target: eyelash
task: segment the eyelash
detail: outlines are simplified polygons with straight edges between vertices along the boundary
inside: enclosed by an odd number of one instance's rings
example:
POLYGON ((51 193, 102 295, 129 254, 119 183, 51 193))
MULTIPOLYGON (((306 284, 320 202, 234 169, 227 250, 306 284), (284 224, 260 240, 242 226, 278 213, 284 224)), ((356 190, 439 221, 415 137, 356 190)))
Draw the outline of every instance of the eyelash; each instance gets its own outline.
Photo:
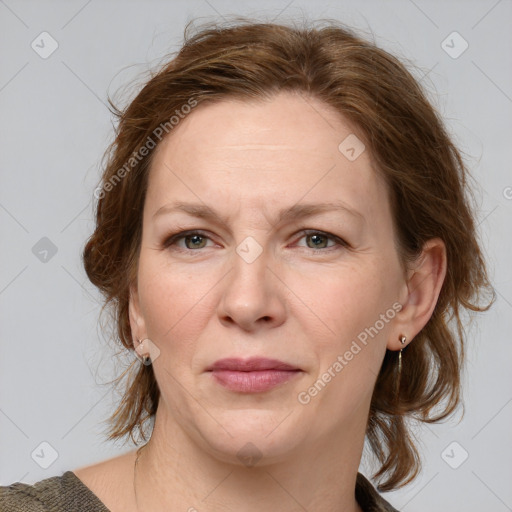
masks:
MULTIPOLYGON (((335 235, 322 231, 309 229, 305 229, 300 232, 302 234, 301 239, 309 235, 320 235, 331 241, 335 242, 336 246, 333 246, 319 249, 315 249, 307 247, 301 247, 304 249, 309 249, 315 252, 329 252, 333 250, 339 249, 339 247, 350 248, 350 246, 346 241, 335 235)), ((162 245, 162 249, 166 249, 176 244, 180 240, 194 235, 198 235, 209 240, 212 240, 206 233, 200 230, 186 230, 172 235, 165 239, 162 245)), ((175 246, 175 250, 188 253, 199 252, 207 247, 196 249, 188 249, 175 246)))

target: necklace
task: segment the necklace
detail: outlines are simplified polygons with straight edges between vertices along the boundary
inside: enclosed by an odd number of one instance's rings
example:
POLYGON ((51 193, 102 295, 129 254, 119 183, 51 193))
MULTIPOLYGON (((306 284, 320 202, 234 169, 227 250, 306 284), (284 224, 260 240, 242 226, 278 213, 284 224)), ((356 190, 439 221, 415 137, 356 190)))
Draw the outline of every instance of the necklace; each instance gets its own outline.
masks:
POLYGON ((139 511, 138 501, 136 489, 136 472, 140 454, 141 450, 147 445, 144 445, 138 448, 135 462, 134 467, 134 474, 133 483, 135 499, 136 507, 137 511, 139 511))

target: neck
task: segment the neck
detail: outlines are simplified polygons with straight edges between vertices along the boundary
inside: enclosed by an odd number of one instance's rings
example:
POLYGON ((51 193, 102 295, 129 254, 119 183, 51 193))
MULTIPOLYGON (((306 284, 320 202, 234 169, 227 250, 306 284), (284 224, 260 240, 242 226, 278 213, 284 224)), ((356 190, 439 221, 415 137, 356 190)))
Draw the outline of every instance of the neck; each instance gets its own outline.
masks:
POLYGON ((283 512, 305 510, 312 512, 317 510, 328 511, 362 512, 355 499, 355 483, 365 435, 354 434, 362 428, 343 433, 344 443, 335 439, 310 444, 291 454, 284 460, 269 462, 263 458, 247 465, 226 462, 200 448, 178 425, 164 414, 160 414, 158 409, 151 439, 139 452, 134 481, 137 510, 156 512, 171 510, 201 511, 240 510, 255 512, 263 509, 278 510, 283 512))

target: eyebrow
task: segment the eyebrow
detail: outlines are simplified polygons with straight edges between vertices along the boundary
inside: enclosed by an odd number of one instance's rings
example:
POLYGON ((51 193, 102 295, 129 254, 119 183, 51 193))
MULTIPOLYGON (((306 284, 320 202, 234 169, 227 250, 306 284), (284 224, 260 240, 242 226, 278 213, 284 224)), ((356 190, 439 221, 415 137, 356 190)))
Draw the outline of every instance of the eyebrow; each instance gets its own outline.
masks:
MULTIPOLYGON (((359 212, 340 201, 310 204, 296 204, 288 208, 281 209, 278 213, 277 218, 274 224, 276 224, 307 217, 322 213, 333 211, 343 212, 347 213, 361 221, 366 222, 365 217, 359 212)), ((161 206, 153 215, 153 218, 166 214, 178 212, 182 212, 198 218, 213 220, 224 226, 228 226, 228 220, 210 207, 204 204, 197 203, 175 202, 161 206)))

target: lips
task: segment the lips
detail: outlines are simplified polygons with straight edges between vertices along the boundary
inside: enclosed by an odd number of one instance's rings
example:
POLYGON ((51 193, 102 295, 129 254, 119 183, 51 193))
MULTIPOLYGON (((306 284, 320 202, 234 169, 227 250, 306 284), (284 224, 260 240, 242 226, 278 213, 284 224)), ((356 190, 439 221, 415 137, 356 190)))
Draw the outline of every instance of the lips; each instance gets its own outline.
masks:
POLYGON ((275 359, 261 358, 252 358, 245 360, 237 358, 227 358, 216 361, 214 364, 207 368, 207 371, 218 370, 226 370, 246 372, 268 370, 274 370, 297 371, 300 369, 275 359))
POLYGON ((267 391, 294 378, 301 373, 301 369, 278 360, 265 358, 253 358, 246 360, 234 358, 228 358, 219 360, 206 369, 212 374, 215 382, 232 391, 247 393, 254 393, 267 391))

